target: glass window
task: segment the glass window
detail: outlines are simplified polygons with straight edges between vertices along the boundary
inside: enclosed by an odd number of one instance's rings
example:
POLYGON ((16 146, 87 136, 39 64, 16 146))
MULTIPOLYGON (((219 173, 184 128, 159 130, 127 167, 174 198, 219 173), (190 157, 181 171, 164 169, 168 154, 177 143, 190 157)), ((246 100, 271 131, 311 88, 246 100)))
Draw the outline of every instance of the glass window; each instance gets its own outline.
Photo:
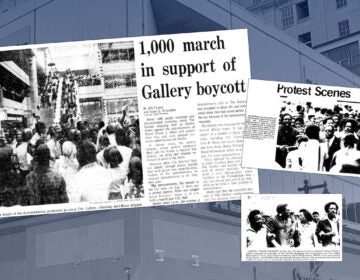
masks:
POLYGON ((134 59, 134 50, 133 48, 129 48, 127 49, 119 49, 103 50, 101 51, 102 55, 102 61, 103 63, 107 63, 123 61, 133 61, 134 59))
POLYGON ((294 20, 293 13, 292 5, 285 7, 282 10, 282 22, 283 28, 286 28, 293 25, 294 24, 294 20))
POLYGON ((336 0, 337 9, 338 8, 339 8, 343 7, 347 5, 347 0, 336 0))
POLYGON ((105 88, 109 88, 126 87, 135 87, 136 85, 136 78, 135 73, 124 73, 126 74, 104 76, 104 80, 105 84, 105 88))
POLYGON ((312 47, 311 36, 311 32, 306 32, 308 33, 305 33, 301 35, 299 35, 298 40, 302 43, 306 44, 307 46, 312 47))
POLYGON ((360 65, 360 55, 359 44, 358 42, 354 42, 322 53, 323 55, 327 57, 346 68, 349 68, 352 72, 353 68, 353 66, 360 65))
POLYGON ((297 4, 296 3, 297 20, 301 20, 309 17, 309 13, 308 0, 301 2, 297 4))
POLYGON ((342 37, 349 35, 350 33, 349 21, 347 20, 343 20, 345 21, 338 22, 339 36, 342 37))

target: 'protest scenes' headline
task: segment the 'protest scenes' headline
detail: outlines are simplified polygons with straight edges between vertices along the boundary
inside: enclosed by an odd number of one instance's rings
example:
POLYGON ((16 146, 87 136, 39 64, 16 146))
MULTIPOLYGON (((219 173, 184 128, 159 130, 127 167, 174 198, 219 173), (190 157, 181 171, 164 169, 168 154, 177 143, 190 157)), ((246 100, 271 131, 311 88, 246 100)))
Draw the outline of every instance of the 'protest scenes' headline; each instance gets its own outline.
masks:
POLYGON ((282 84, 279 83, 277 87, 277 93, 284 94, 306 95, 312 96, 310 95, 314 94, 316 96, 332 97, 341 98, 351 98, 351 92, 350 90, 344 91, 346 90, 341 90, 327 89, 320 86, 315 86, 317 87, 313 88, 310 86, 302 86, 296 85, 286 86, 282 84))

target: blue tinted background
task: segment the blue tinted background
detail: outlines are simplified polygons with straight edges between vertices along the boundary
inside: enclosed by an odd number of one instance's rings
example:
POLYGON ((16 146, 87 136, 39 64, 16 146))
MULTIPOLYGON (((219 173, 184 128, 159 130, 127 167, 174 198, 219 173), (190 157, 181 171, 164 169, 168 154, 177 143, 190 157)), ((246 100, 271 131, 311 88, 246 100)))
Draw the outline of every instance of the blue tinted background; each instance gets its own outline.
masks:
MULTIPOLYGON (((238 203, 212 204, 203 204, 169 207, 134 209, 63 215, 54 215, 1 220, 0 229, 0 263, 1 279, 255 279, 304 279, 309 276, 313 265, 308 262, 294 263, 240 263, 240 217, 236 216, 238 203)), ((273 15, 266 9, 252 5, 253 1, 200 0, 3 0, 0 7, 0 42, 1 46, 96 39, 242 28, 248 28, 252 78, 261 79, 358 87, 360 83, 356 68, 356 53, 351 57, 352 63, 350 71, 324 57, 321 52, 358 41, 360 1, 347 0, 347 7, 336 10, 337 1, 329 0, 325 1, 309 0, 309 22, 295 21, 292 27, 284 29, 281 10, 274 9, 273 15), (339 40, 337 22, 349 17, 351 33, 339 40), (297 36, 311 30, 313 49, 299 42, 297 36)), ((344 197, 343 215, 346 219, 343 262, 322 264, 317 271, 319 279, 359 279, 360 271, 360 234, 359 219, 360 179, 259 170, 261 193, 299 193, 298 188, 304 186, 304 180, 308 180, 310 185, 326 184, 327 188, 320 188, 312 193, 342 193, 344 197)), ((262 1, 270 4, 288 1, 262 1)), ((292 11, 297 12, 297 7, 295 2, 292 11)))

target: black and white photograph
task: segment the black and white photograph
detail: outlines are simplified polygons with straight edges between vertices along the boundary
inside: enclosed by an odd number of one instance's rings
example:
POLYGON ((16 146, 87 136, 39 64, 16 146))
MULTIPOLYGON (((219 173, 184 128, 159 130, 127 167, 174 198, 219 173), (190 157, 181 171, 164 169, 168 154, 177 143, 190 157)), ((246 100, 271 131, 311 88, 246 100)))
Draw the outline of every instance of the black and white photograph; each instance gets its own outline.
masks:
POLYGON ((275 160, 281 168, 299 171, 316 172, 347 173, 360 174, 360 144, 359 140, 360 132, 360 104, 356 103, 336 103, 331 106, 319 101, 315 102, 308 101, 298 102, 289 101, 284 98, 281 104, 279 119, 275 160))
POLYGON ((314 84, 288 83, 269 81, 249 80, 247 111, 247 125, 245 126, 242 165, 246 167, 280 170, 350 176, 360 176, 360 90, 355 88, 338 87, 314 84), (254 152, 261 156, 254 157, 254 152), (268 106, 258 106, 262 104, 268 104, 268 106), (262 97, 262 103, 257 102, 262 97))
MULTIPOLYGON (((266 251, 271 252, 272 250, 290 252, 290 257, 297 260, 302 260, 329 258, 329 260, 338 260, 341 258, 342 242, 341 224, 342 216, 341 195, 273 195, 267 195, 245 195, 242 201, 242 220, 244 227, 242 230, 242 245, 246 248, 243 253, 266 251), (338 253, 325 255, 312 255, 314 251, 320 252, 323 250, 331 250, 338 253), (296 252, 300 252, 303 254, 296 257, 296 252)), ((275 256, 271 254, 267 258, 277 259, 285 256, 275 256)), ((258 257, 261 258, 260 252, 258 257)))
POLYGON ((138 105, 135 69, 134 43, 130 41, 99 41, 44 45, 40 47, 0 49, 0 207, 42 205, 83 202, 102 202, 112 200, 137 200, 144 197, 138 105))

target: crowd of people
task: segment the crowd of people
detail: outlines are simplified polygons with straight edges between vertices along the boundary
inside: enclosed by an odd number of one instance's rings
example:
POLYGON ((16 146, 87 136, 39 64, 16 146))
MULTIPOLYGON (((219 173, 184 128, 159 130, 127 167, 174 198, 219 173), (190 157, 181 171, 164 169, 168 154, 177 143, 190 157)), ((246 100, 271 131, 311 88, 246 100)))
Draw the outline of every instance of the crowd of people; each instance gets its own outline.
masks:
POLYGON ((139 120, 126 124, 125 119, 126 111, 123 111, 123 118, 115 124, 105 125, 103 121, 96 123, 78 121, 77 123, 72 122, 46 127, 44 123, 40 121, 36 123, 34 129, 28 128, 11 132, 13 136, 0 137, 0 206, 31 205, 88 201, 88 202, 103 201, 114 199, 140 198, 144 196, 143 184, 141 154, 139 126, 139 120))
POLYGON ((80 75, 77 77, 78 85, 79 87, 90 86, 94 86, 101 85, 101 78, 99 74, 96 74, 92 75, 80 75))
POLYGON ((260 210, 256 209, 252 210, 248 215, 248 228, 246 232, 247 243, 247 247, 251 249, 282 248, 297 248, 306 250, 313 248, 320 248, 324 247, 331 248, 336 248, 340 246, 340 234, 338 208, 338 204, 334 202, 329 202, 324 207, 325 213, 325 217, 321 218, 319 213, 315 211, 311 213, 306 209, 300 209, 298 213, 292 212, 287 204, 279 204, 276 209, 277 214, 273 217, 264 215, 260 210))
POLYGON ((77 96, 76 85, 75 85, 77 77, 74 72, 69 69, 64 73, 62 81, 61 105, 61 120, 62 124, 67 122, 69 118, 76 118, 77 116, 77 96))
POLYGON ((59 86, 59 80, 60 76, 59 73, 51 72, 46 76, 45 83, 45 84, 39 87, 40 103, 41 108, 50 107, 56 108, 56 104, 57 94, 59 86))
POLYGON ((349 105, 341 106, 336 104, 332 109, 327 108, 313 107, 309 101, 305 106, 292 104, 288 102, 281 108, 275 160, 282 168, 305 171, 320 171, 340 173, 360 173, 360 113, 349 105))
POLYGON ((126 73, 128 74, 109 75, 105 77, 105 88, 109 88, 126 87, 136 87, 136 78, 135 73, 126 73))
POLYGON ((4 97, 21 103, 27 95, 27 90, 23 89, 17 89, 12 87, 8 85, 0 85, 4 97))

